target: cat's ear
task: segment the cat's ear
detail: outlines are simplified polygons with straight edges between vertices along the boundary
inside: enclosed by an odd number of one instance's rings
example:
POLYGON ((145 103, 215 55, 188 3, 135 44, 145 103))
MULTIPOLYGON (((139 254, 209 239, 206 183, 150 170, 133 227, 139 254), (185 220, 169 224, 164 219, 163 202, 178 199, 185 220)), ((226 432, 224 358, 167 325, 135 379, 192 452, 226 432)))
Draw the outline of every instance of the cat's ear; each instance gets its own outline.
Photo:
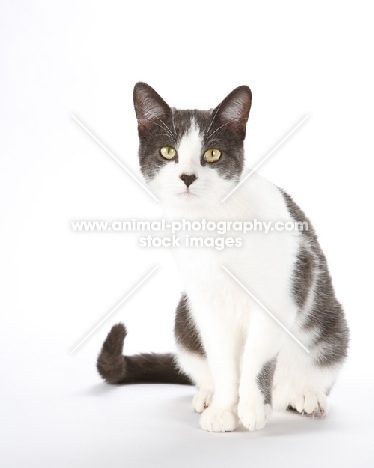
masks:
POLYGON ((225 127, 232 132, 244 139, 246 134, 246 126, 252 102, 252 94, 250 88, 247 86, 239 86, 230 93, 213 112, 215 119, 220 126, 225 127))
POLYGON ((161 125, 160 121, 164 121, 170 117, 171 113, 171 109, 168 105, 154 89, 146 83, 139 82, 134 86, 133 96, 134 106, 138 123, 138 130, 140 135, 144 134, 156 124, 161 125))

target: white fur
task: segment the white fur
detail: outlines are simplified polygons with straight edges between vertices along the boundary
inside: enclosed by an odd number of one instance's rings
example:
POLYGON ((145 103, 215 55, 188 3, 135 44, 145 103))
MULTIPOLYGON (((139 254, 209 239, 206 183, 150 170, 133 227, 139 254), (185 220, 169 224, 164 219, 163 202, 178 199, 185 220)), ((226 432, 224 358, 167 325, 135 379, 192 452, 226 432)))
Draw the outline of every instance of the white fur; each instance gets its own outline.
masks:
POLYGON ((196 173, 199 168, 200 160, 194 155, 201 154, 202 148, 202 143, 201 138, 199 134, 199 130, 194 119, 192 119, 190 127, 186 135, 182 138, 178 147, 178 163, 177 165, 179 174, 185 174, 183 173, 191 174, 196 173))
MULTIPOLYGON (((178 357, 179 366, 193 379, 200 390, 192 403, 198 412, 209 406, 202 414, 200 424, 203 429, 213 431, 230 431, 236 428, 239 417, 243 425, 251 430, 260 429, 265 425, 270 411, 258 386, 256 379, 264 364, 278 354, 277 366, 274 378, 274 406, 284 409, 291 403, 299 410, 311 413, 320 405, 326 410, 326 393, 335 381, 338 369, 322 369, 313 365, 313 352, 309 355, 278 326, 224 271, 222 265, 226 266, 297 338, 307 346, 313 339, 313 332, 301 332, 296 317, 297 310, 292 295, 291 279, 295 260, 302 238, 299 232, 282 231, 265 234, 260 232, 246 234, 241 248, 233 247, 218 251, 214 248, 196 249, 180 248, 173 251, 184 285, 190 309, 199 332, 207 355, 207 360, 181 350, 178 357)), ((269 221, 292 221, 281 193, 274 185, 255 173, 224 203, 219 202, 236 184, 221 178, 215 169, 200 164, 202 144, 198 128, 193 120, 190 130, 182 139, 178 148, 179 162, 165 165, 149 186, 160 199, 166 213, 175 217, 202 220, 258 219, 269 221), (182 173, 195 174, 198 178, 189 188, 190 193, 186 193, 186 187, 179 177, 182 173)), ((307 309, 312 302, 312 295, 306 305, 307 309)), ((228 232, 224 236, 233 236, 228 232)))
POLYGON ((178 354, 178 365, 183 371, 192 376, 194 382, 198 389, 198 392, 196 393, 192 403, 193 408, 200 414, 205 408, 209 406, 212 400, 214 391, 214 382, 206 359, 196 355, 186 352, 182 349, 179 349, 178 354))

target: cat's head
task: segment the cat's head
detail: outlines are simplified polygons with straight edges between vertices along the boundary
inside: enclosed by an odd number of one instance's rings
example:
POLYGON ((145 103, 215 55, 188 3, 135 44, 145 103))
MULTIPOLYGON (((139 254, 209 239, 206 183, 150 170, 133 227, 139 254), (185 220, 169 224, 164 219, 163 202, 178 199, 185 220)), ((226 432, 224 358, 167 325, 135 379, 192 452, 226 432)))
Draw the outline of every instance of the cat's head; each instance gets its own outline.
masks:
POLYGON ((250 88, 242 85, 234 90, 213 110, 178 110, 169 106, 155 90, 145 83, 137 83, 134 88, 134 105, 137 119, 140 144, 139 149, 140 168, 152 191, 163 203, 187 210, 194 208, 208 207, 220 201, 238 182, 243 169, 244 161, 243 143, 246 133, 246 127, 252 99, 250 88))

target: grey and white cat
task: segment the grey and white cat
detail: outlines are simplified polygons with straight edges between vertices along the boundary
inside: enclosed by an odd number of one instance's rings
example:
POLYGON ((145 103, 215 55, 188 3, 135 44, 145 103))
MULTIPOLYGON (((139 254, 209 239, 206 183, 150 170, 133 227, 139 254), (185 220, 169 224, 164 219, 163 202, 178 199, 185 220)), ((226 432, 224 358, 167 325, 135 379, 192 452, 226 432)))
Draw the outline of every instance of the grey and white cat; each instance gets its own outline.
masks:
POLYGON ((252 174, 224 204, 220 202, 243 178, 244 158, 243 144, 252 97, 250 89, 244 85, 236 88, 213 110, 178 110, 171 107, 146 83, 137 83, 134 89, 134 101, 139 133, 139 157, 141 170, 150 188, 159 199, 166 215, 172 218, 195 220, 230 220, 303 221, 308 223, 308 229, 303 231, 255 232, 246 235, 242 246, 222 249, 206 248, 195 249, 177 248, 172 252, 184 283, 184 291, 176 311, 175 332, 178 354, 123 356, 122 351, 126 330, 122 324, 115 325, 107 337, 98 359, 98 369, 102 377, 111 383, 155 382, 194 383, 198 389, 193 402, 194 409, 201 414, 200 425, 203 430, 218 432, 234 431, 240 421, 249 431, 264 428, 272 407, 279 409, 292 408, 301 413, 325 415, 327 408, 326 398, 335 382, 347 354, 349 333, 343 311, 335 296, 325 257, 310 222, 288 194, 257 174, 252 174), (222 265, 232 272, 250 291, 310 352, 304 350, 227 274, 222 265))

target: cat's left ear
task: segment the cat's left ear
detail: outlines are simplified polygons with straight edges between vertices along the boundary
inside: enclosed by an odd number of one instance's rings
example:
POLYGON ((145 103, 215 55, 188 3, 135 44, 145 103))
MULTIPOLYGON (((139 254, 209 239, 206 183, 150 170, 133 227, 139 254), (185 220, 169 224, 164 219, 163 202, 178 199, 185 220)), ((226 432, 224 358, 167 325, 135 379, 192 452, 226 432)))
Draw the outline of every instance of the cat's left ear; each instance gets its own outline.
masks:
POLYGON ((233 133, 244 139, 246 134, 246 126, 252 102, 252 92, 248 86, 239 86, 230 93, 213 112, 213 115, 216 115, 215 119, 220 126, 225 127, 233 133))
POLYGON ((171 115, 171 109, 168 105, 154 89, 146 83, 138 82, 134 88, 133 96, 134 106, 138 123, 138 130, 140 135, 145 133, 155 125, 162 125, 161 121, 167 120, 171 115))

